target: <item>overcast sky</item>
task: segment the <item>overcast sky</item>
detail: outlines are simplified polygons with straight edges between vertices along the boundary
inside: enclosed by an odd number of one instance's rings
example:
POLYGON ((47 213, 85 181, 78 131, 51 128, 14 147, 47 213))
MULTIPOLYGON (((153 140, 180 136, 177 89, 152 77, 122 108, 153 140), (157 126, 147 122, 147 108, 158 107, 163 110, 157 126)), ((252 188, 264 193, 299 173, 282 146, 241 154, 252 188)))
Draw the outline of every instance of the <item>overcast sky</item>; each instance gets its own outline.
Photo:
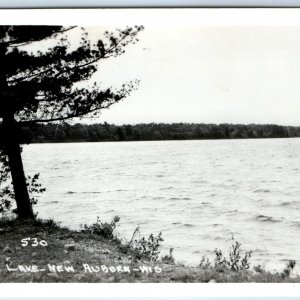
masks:
MULTIPOLYGON (((55 22, 71 24, 84 22, 97 27, 89 27, 91 38, 100 37, 105 29, 123 28, 127 25, 145 25, 145 30, 139 34, 140 40, 137 44, 128 46, 124 55, 101 62, 98 70, 90 80, 117 87, 125 82, 136 79, 141 79, 139 89, 122 102, 114 105, 108 110, 104 111, 96 122, 105 122, 119 124, 129 124, 157 122, 234 123, 253 123, 262 124, 269 123, 287 125, 300 125, 300 11, 285 9, 281 10, 245 9, 217 9, 151 10, 55 10, 55 22)), ((53 11, 15 11, 12 19, 8 11, 2 16, 5 22, 30 22, 30 24, 54 24, 53 11)))
POLYGON ((292 125, 300 125, 300 27, 250 27, 244 26, 222 27, 196 27, 192 26, 180 27, 173 26, 162 28, 147 26, 144 31, 140 33, 140 43, 128 47, 126 54, 115 59, 111 59, 103 63, 92 79, 116 86, 131 79, 137 78, 141 80, 139 89, 121 103, 116 104, 102 114, 99 121, 120 124, 127 123, 158 122, 233 123, 270 123, 292 125))

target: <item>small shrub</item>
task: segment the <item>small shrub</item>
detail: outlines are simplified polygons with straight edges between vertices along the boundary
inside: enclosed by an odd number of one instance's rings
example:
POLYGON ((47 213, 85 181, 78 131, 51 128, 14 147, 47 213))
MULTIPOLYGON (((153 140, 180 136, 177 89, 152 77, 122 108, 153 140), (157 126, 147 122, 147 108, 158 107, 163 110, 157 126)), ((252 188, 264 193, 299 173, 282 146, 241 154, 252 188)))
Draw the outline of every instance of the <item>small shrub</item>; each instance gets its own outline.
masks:
POLYGON ((230 248, 229 257, 229 259, 224 256, 221 250, 215 249, 214 253, 215 253, 216 257, 215 258, 215 265, 219 266, 222 268, 227 269, 238 272, 239 270, 248 269, 250 268, 250 265, 249 260, 252 254, 252 251, 246 251, 243 258, 242 256, 241 258, 241 244, 237 241, 235 241, 233 237, 233 243, 230 248))
POLYGON ((291 274, 296 264, 296 261, 294 260, 290 260, 287 264, 282 273, 282 277, 287 278, 285 277, 290 277, 291 274))
POLYGON ((162 257, 161 259, 162 263, 169 264, 175 264, 175 259, 173 255, 173 253, 174 249, 172 248, 169 249, 169 254, 162 257))
POLYGON ((227 259, 223 256, 223 254, 222 250, 216 249, 214 251, 215 257, 214 261, 215 267, 222 268, 226 269, 228 267, 229 263, 227 259))
POLYGON ((208 270, 213 268, 213 266, 209 258, 205 256, 202 256, 202 258, 200 262, 199 267, 204 270, 208 270))
POLYGON ((9 166, 8 159, 3 150, 0 150, 0 202, 0 212, 3 216, 6 212, 9 212, 11 208, 12 204, 11 203, 14 198, 14 195, 11 184, 9 184, 11 180, 10 177, 10 171, 9 166))
POLYGON ((116 237, 114 233, 115 227, 116 229, 117 224, 120 220, 119 216, 115 216, 113 220, 109 223, 104 222, 106 223, 101 222, 100 218, 97 216, 97 222, 89 226, 85 224, 80 226, 82 232, 90 232, 91 234, 95 234, 103 237, 107 239, 116 239, 116 237))
POLYGON ((151 261, 157 261, 160 253, 161 242, 163 242, 162 233, 160 232, 156 237, 152 234, 151 233, 147 240, 144 236, 140 240, 135 240, 131 247, 134 251, 135 252, 138 259, 148 259, 151 261))
POLYGON ((32 176, 34 177, 28 176, 27 177, 27 184, 28 190, 30 197, 31 204, 33 205, 37 204, 38 200, 34 197, 36 197, 36 194, 40 194, 45 192, 46 190, 46 188, 42 187, 41 183, 39 183, 39 178, 40 174, 38 173, 34 175, 32 176))
POLYGON ((254 266, 253 269, 255 272, 260 273, 264 273, 265 271, 264 267, 260 265, 256 265, 258 266, 254 266))
MULTIPOLYGON (((14 201, 15 196, 11 180, 10 171, 7 155, 5 153, 3 149, 0 152, 0 214, 3 215, 12 213, 17 214, 17 210, 12 208, 12 204, 14 201)), ((45 192, 46 189, 42 187, 42 186, 39 182, 39 173, 32 176, 34 177, 29 176, 26 178, 27 186, 30 198, 31 205, 36 205, 38 201, 36 197, 38 193, 39 194, 45 192)))
POLYGON ((62 228, 60 224, 61 224, 60 222, 56 222, 54 219, 50 218, 51 219, 35 219, 34 222, 34 226, 37 227, 45 228, 46 227, 54 229, 60 229, 62 228))
POLYGON ((214 263, 211 263, 210 259, 205 256, 203 256, 199 265, 200 268, 206 270, 214 268, 220 272, 224 272, 226 270, 230 270, 236 272, 240 270, 245 270, 250 268, 249 260, 253 251, 246 251, 243 257, 241 254, 242 250, 241 249, 241 244, 233 239, 232 237, 233 243, 230 247, 229 256, 228 258, 224 256, 222 250, 218 249, 214 250, 215 257, 214 259, 214 263))
POLYGON ((8 199, 12 196, 8 195, 9 191, 8 192, 6 188, 1 191, 0 192, 0 196, 1 200, 0 201, 0 212, 3 216, 4 215, 10 211, 12 206, 12 203, 10 199, 8 199), (7 196, 4 199, 3 195, 7 196))

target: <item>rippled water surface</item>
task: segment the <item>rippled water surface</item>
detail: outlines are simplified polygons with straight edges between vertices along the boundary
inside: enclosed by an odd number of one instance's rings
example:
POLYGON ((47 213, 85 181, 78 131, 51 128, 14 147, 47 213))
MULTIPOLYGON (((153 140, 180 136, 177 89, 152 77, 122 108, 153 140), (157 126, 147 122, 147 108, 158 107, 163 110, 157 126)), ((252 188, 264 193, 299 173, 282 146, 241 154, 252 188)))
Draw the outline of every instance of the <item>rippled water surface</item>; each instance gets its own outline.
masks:
POLYGON ((166 252, 169 247, 174 247, 175 258, 193 264, 199 263, 202 255, 210 255, 215 248, 227 249, 230 245, 232 235, 241 242, 244 249, 254 250, 252 262, 264 264, 269 268, 281 268, 288 259, 296 259, 300 263, 300 139, 266 139, 250 140, 175 141, 48 144, 25 145, 23 155, 26 173, 41 173, 41 181, 48 191, 40 197, 36 209, 41 217, 50 217, 76 229, 83 223, 91 224, 96 221, 97 216, 108 222, 115 214, 121 216, 121 223, 118 229, 120 235, 129 239, 136 226, 140 226, 141 235, 162 231, 166 252))

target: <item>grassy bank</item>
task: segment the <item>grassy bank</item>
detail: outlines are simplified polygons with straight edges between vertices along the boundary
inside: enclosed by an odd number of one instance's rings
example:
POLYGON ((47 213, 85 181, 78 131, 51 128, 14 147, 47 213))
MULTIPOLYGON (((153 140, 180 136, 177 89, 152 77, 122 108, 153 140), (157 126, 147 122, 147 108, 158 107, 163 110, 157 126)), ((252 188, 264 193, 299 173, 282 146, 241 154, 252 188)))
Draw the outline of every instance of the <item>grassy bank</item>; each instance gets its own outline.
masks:
MULTIPOLYGON (((155 244, 154 251, 150 255, 141 255, 141 249, 131 247, 130 243, 124 244, 111 235, 110 227, 106 228, 104 232, 97 231, 97 226, 84 228, 80 231, 73 231, 59 226, 53 222, 38 220, 33 222, 1 220, 0 225, 0 282, 7 282, 139 282, 264 282, 300 282, 300 277, 291 277, 289 271, 274 274, 257 267, 256 271, 239 268, 235 270, 222 266, 222 255, 220 262, 217 266, 205 260, 197 267, 189 267, 177 264, 173 261, 172 256, 160 258, 157 240, 153 236, 151 242, 155 244), (152 256, 152 261, 148 258, 152 256)), ((140 244, 147 250, 147 243, 149 239, 140 244)))

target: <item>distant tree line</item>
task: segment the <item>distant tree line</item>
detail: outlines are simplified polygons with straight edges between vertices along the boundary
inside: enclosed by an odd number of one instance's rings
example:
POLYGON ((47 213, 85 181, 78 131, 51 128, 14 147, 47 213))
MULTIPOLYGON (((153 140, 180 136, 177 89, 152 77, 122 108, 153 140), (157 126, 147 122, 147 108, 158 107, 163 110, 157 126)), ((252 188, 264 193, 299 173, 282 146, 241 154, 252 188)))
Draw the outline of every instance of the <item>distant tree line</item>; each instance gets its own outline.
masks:
POLYGON ((24 141, 29 141, 35 143, 62 142, 87 142, 110 141, 139 141, 162 140, 182 140, 205 139, 235 139, 258 138, 277 138, 300 137, 300 127, 283 126, 275 125, 260 125, 252 124, 248 125, 234 124, 208 124, 176 123, 169 124, 161 123, 140 124, 132 125, 117 125, 105 123, 101 124, 77 124, 71 125, 67 123, 61 124, 43 124, 23 127, 22 134, 24 141))

